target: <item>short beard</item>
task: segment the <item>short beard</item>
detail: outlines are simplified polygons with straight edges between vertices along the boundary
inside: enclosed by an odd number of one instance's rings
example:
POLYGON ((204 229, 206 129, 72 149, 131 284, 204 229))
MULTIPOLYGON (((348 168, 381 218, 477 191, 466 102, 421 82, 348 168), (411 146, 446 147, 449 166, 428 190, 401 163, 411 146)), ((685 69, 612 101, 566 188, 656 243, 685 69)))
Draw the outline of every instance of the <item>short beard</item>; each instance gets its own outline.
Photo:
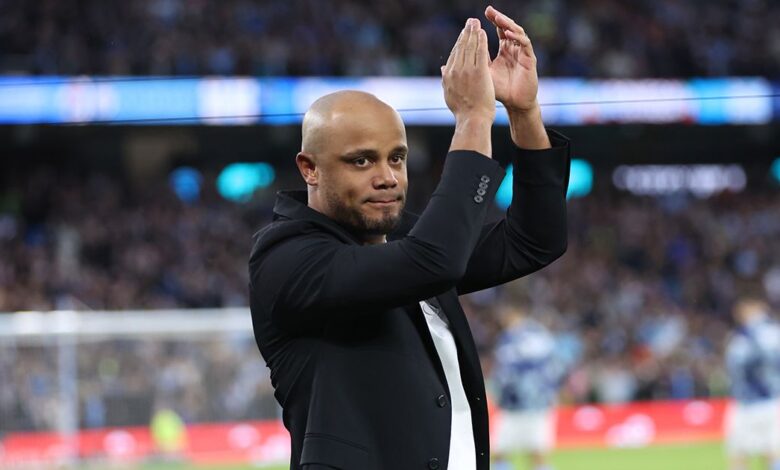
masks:
POLYGON ((389 214, 383 214, 382 218, 376 219, 369 218, 357 209, 345 205, 341 199, 333 193, 327 192, 325 195, 329 207, 331 211, 331 217, 351 232, 361 236, 366 236, 385 235, 392 232, 399 225, 405 201, 403 198, 400 202, 400 209, 397 215, 389 214))

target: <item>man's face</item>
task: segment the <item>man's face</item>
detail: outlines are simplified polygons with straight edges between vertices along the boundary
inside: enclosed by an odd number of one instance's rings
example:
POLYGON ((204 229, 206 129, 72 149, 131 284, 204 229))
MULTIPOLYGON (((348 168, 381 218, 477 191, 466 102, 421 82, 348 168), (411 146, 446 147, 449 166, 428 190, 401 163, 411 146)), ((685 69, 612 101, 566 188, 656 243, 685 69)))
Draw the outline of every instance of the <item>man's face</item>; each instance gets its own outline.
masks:
POLYGON ((336 115, 333 120, 324 150, 317 158, 319 177, 319 188, 327 215, 353 231, 366 235, 383 235, 392 231, 399 223, 406 198, 407 186, 407 146, 405 130, 397 114, 391 110, 378 108, 372 112, 358 111, 336 115))

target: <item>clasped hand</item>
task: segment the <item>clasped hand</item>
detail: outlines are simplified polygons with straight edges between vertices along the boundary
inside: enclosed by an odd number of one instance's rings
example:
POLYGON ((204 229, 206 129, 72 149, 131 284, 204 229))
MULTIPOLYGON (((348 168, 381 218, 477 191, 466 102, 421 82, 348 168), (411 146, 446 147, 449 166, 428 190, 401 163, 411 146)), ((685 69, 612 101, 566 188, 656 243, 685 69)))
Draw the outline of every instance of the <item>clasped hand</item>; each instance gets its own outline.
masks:
POLYGON ((530 39, 516 22, 489 5, 485 12, 485 16, 496 28, 499 39, 499 51, 495 58, 491 60, 487 45, 487 35, 476 18, 470 18, 461 32, 450 54, 446 64, 441 68, 445 101, 457 120, 477 118, 495 120, 495 100, 501 102, 509 113, 522 113, 534 111, 537 107, 538 78, 536 68, 536 60, 530 39))

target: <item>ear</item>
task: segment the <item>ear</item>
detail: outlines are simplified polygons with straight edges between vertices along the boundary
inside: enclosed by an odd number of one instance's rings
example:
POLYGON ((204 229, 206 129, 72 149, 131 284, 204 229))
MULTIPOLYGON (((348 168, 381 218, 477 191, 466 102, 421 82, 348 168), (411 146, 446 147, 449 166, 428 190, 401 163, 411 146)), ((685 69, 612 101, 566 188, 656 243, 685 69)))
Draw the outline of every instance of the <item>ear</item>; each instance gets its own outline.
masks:
POLYGON ((308 186, 318 186, 318 171, 315 160, 313 155, 303 152, 299 152, 296 156, 296 164, 304 180, 308 186))

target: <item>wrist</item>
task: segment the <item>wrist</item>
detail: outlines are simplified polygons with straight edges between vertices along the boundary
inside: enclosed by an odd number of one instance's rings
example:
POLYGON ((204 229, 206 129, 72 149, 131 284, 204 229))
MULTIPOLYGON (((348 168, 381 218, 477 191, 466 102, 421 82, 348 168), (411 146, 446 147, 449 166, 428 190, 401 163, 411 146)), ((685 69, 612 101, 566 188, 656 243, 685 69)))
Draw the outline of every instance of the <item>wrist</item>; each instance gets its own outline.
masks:
POLYGON ((450 148, 450 151, 457 150, 470 150, 478 152, 488 157, 492 157, 491 132, 493 119, 480 116, 471 116, 456 119, 456 124, 450 148))
POLYGON ((510 119, 521 120, 529 120, 537 117, 541 120, 541 109, 538 102, 535 98, 533 102, 527 106, 521 107, 510 106, 504 105, 505 108, 510 119))
POLYGON ((531 108, 520 110, 517 109, 507 110, 510 123, 510 130, 513 143, 520 148, 529 150, 550 148, 551 144, 544 125, 541 114, 541 110, 538 103, 531 108))
POLYGON ((468 126, 469 127, 477 127, 484 126, 491 127, 493 124, 495 119, 495 115, 490 116, 486 114, 471 114, 467 115, 463 115, 455 116, 456 127, 468 126))

